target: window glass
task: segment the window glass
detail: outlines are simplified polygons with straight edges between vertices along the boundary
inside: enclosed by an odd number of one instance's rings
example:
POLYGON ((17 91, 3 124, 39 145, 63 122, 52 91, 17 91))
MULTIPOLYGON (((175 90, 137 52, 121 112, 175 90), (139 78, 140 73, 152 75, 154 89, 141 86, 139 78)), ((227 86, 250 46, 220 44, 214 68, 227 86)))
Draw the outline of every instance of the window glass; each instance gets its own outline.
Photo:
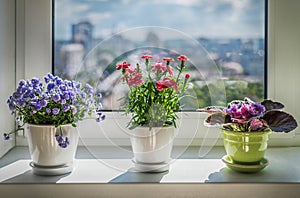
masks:
POLYGON ((225 105, 228 101, 249 97, 254 100, 260 100, 264 98, 265 58, 265 1, 259 0, 159 0, 74 0, 54 0, 54 55, 54 73, 65 78, 81 80, 103 90, 103 104, 106 109, 119 109, 120 103, 119 98, 126 96, 126 87, 120 83, 120 72, 115 72, 115 65, 119 62, 126 60, 134 64, 140 60, 139 56, 146 53, 151 53, 159 57, 170 56, 175 58, 179 54, 184 54, 190 57, 189 68, 191 75, 191 85, 186 94, 190 96, 184 102, 184 108, 189 110, 210 105, 225 105))

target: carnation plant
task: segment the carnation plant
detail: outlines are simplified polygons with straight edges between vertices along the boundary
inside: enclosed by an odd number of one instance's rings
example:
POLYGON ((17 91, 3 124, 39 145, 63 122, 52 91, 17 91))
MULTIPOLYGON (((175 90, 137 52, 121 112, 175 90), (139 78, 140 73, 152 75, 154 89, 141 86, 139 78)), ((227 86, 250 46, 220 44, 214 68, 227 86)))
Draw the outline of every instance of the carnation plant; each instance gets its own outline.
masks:
MULTIPOLYGON (((74 81, 64 80, 57 76, 53 76, 52 74, 47 74, 44 78, 44 82, 35 77, 30 80, 22 80, 20 81, 16 90, 9 98, 7 102, 12 115, 14 115, 18 124, 17 129, 9 133, 4 133, 4 139, 6 140, 10 139, 10 135, 20 130, 24 130, 23 128, 26 123, 38 125, 53 125, 56 127, 67 124, 72 124, 73 127, 76 127, 76 123, 81 120, 88 117, 92 118, 94 112, 97 115, 95 119, 99 122, 105 119, 105 115, 100 111, 102 107, 101 100, 101 94, 94 92, 92 87, 88 84, 83 85, 79 82, 74 81)), ((67 137, 63 138, 61 133, 55 136, 60 147, 65 147, 70 143, 67 137)))
POLYGON ((270 131, 271 130, 275 132, 289 132, 297 127, 297 123, 293 116, 281 110, 284 108, 284 105, 278 102, 274 102, 270 100, 265 100, 262 102, 255 102, 249 99, 248 97, 243 100, 235 100, 229 103, 227 107, 217 107, 213 106, 198 110, 202 112, 206 112, 210 114, 203 124, 208 127, 219 127, 226 130, 240 132, 270 131))
POLYGON ((145 60, 145 67, 144 72, 139 64, 133 67, 125 61, 117 65, 116 69, 122 71, 122 81, 127 84, 129 88, 128 99, 125 105, 125 111, 127 115, 131 114, 131 119, 128 125, 129 129, 133 129, 139 126, 149 127, 150 128, 155 127, 168 126, 172 125, 176 127, 177 112, 181 109, 179 102, 183 94, 187 87, 187 82, 191 75, 187 73, 184 76, 183 72, 185 71, 185 63, 189 59, 184 55, 178 56, 179 65, 175 67, 170 64, 175 60, 172 58, 166 57, 161 60, 163 61, 151 62, 152 58, 152 55, 144 55, 140 57, 145 60), (178 71, 174 73, 174 67, 178 71))

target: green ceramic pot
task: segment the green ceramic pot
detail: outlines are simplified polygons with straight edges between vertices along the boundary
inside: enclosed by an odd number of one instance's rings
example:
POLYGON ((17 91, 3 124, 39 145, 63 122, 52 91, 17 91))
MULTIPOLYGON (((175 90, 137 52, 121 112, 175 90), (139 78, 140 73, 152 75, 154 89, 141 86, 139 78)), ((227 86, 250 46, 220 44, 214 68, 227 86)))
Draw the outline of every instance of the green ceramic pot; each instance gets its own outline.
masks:
POLYGON ((269 138, 270 131, 262 132, 235 132, 226 130, 222 130, 222 133, 224 144, 225 149, 227 153, 227 155, 231 156, 235 163, 242 164, 254 164, 258 163, 264 158, 265 152, 267 148, 267 142, 269 138))

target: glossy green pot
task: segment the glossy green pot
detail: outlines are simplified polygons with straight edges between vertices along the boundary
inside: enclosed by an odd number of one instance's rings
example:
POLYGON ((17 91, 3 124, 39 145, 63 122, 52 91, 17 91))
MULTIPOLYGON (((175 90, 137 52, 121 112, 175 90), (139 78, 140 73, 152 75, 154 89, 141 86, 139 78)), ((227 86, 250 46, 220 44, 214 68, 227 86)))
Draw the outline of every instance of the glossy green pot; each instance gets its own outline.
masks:
POLYGON ((231 156, 235 163, 242 164, 255 164, 260 162, 264 157, 267 147, 267 142, 269 138, 270 131, 262 132, 235 132, 226 130, 222 130, 222 135, 224 143, 224 146, 227 153, 227 155, 231 156))

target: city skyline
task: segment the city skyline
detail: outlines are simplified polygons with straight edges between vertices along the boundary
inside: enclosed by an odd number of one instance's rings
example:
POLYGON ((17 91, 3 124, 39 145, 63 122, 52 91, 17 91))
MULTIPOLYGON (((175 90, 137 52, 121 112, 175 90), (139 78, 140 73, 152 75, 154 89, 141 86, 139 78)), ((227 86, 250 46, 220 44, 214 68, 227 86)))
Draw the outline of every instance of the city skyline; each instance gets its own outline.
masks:
POLYGON ((58 40, 71 40, 71 25, 84 21, 89 21, 94 27, 94 38, 106 39, 116 33, 145 26, 158 26, 166 28, 170 28, 184 33, 196 39, 200 37, 211 38, 258 38, 264 36, 264 1, 258 0, 242 0, 238 1, 230 0, 215 0, 211 1, 203 0, 193 0, 187 1, 183 0, 147 1, 135 1, 133 5, 131 0, 115 0, 111 1, 103 0, 61 0, 55 2, 55 35, 58 40))

